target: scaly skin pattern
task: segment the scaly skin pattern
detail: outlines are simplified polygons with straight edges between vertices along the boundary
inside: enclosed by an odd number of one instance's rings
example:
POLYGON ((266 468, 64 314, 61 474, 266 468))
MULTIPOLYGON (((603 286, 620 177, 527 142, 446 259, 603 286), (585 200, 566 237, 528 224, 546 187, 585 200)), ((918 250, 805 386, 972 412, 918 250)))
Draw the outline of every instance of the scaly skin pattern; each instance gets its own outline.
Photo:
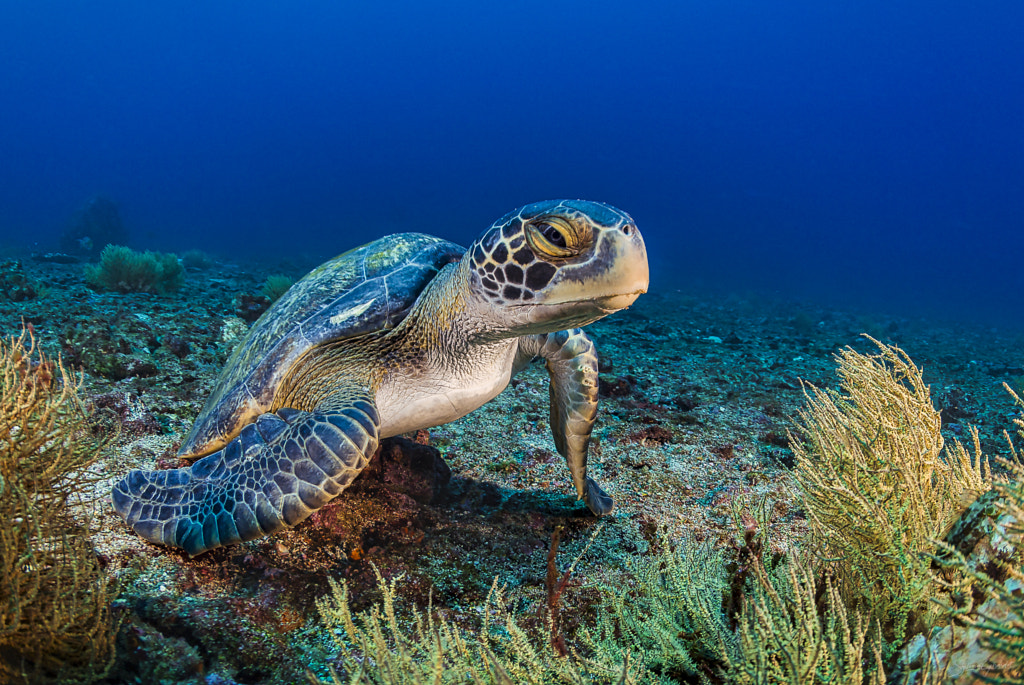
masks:
POLYGON ((607 205, 581 201, 556 201, 530 204, 498 220, 456 261, 462 248, 418 233, 392 236, 344 254, 308 275, 258 321, 229 363, 180 454, 202 457, 186 468, 162 471, 133 471, 113 487, 113 507, 144 539, 182 549, 193 556, 217 547, 263 536, 297 524, 342 492, 369 461, 381 438, 454 420, 491 400, 532 357, 544 357, 551 377, 551 423, 555 444, 570 468, 577 493, 597 516, 612 512, 613 500, 586 474, 588 444, 597 409, 597 359, 593 343, 577 328, 631 304, 648 286, 647 260, 643 240, 629 216, 607 205))
POLYGON ((366 465, 378 445, 376 409, 367 398, 341 397, 313 412, 285 409, 259 416, 223 449, 185 468, 159 471, 133 471, 113 488, 114 508, 128 521, 139 535, 152 542, 183 549, 192 556, 217 547, 260 537, 294 526, 343 491, 366 465))
POLYGON ((520 341, 516 364, 518 370, 536 356, 544 357, 551 380, 549 388, 550 400, 550 421, 555 445, 569 467, 578 495, 595 515, 607 515, 615 509, 613 500, 586 472, 588 447, 598 408, 598 360, 595 345, 583 331, 577 328, 543 335, 524 336, 520 341))

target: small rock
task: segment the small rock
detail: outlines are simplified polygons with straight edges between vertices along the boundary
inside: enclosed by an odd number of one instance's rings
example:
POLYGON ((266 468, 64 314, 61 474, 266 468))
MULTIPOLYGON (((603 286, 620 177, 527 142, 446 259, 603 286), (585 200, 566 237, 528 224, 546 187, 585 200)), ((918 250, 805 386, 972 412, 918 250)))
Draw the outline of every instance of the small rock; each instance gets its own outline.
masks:
POLYGON ((673 404, 681 411, 688 412, 699 406, 699 402, 695 397, 681 395, 673 398, 673 404))
MULTIPOLYGON (((983 646, 980 631, 975 627, 946 626, 933 630, 928 640, 921 635, 916 636, 904 649, 897 668, 900 673, 910 675, 909 682, 915 682, 914 674, 924 668, 926 659, 930 658, 933 673, 946 673, 946 682, 958 685, 972 685, 987 682, 978 676, 1005 675, 1005 669, 1014 667, 1014 660, 1009 656, 983 646)), ((1019 620, 999 598, 991 598, 978 608, 978 613, 996 622, 1019 620)))
POLYGON ((609 381, 599 377, 599 395, 605 397, 626 397, 633 393, 633 385, 628 378, 620 378, 609 381))
POLYGON ((191 350, 188 342, 179 336, 171 334, 162 337, 161 341, 161 345, 181 360, 189 355, 191 350))
POLYGON ((348 491, 357 491, 380 485, 389 490, 407 495, 421 504, 428 504, 438 497, 450 480, 451 470, 436 448, 399 437, 385 439, 366 467, 349 487, 348 491))

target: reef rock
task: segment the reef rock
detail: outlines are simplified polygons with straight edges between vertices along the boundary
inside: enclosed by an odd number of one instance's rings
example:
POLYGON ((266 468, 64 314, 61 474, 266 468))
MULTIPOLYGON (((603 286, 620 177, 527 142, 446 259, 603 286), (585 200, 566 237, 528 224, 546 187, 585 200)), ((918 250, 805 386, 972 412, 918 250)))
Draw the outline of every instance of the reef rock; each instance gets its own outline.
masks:
POLYGON ((429 504, 439 496, 447 485, 451 476, 450 468, 436 448, 401 437, 385 439, 366 467, 348 488, 348 492, 356 492, 381 486, 388 490, 405 494, 421 504, 429 504))

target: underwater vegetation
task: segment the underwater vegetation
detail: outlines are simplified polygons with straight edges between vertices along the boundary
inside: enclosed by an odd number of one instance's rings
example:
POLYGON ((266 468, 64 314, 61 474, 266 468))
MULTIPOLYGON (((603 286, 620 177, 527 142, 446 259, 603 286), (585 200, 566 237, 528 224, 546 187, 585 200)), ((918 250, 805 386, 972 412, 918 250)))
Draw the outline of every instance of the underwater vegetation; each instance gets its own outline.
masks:
POLYGON ((935 543, 965 509, 963 496, 969 492, 972 500, 992 487, 992 479, 977 443, 972 457, 957 440, 945 451, 940 418, 919 370, 901 350, 880 345, 881 354, 872 358, 847 349, 838 355, 842 395, 810 388, 805 409, 799 413, 799 435, 790 438, 797 464, 796 476, 811 526, 811 542, 818 557, 837 560, 833 566, 849 605, 869 607, 888 645, 901 645, 909 628, 919 632, 935 619, 936 605, 931 601, 937 590, 930 568, 935 543))
MULTIPOLYGON (((663 531, 655 554, 627 556, 619 583, 600 585, 589 619, 567 636, 557 626, 571 569, 558 581, 553 545, 549 559, 548 602, 534 622, 517 620, 504 588, 495 581, 475 628, 458 627, 433 611, 401 610, 397 580, 377 575, 382 601, 364 611, 352 611, 347 585, 331 582, 332 593, 317 603, 325 628, 339 650, 333 682, 388 684, 411 683, 730 683, 851 684, 974 682, 1011 683, 1024 678, 1024 621, 1019 544, 1024 527, 1024 468, 1019 461, 1004 463, 1010 479, 992 477, 974 434, 972 452, 956 441, 947 447, 940 434, 941 420, 919 370, 901 349, 874 341, 879 353, 862 354, 848 348, 837 355, 840 390, 805 389, 806 403, 791 434, 801 501, 810 521, 809 538, 786 554, 775 554, 766 535, 772 502, 734 502, 737 543, 734 556, 688 536, 673 541, 663 531), (956 627, 973 629, 974 644, 955 648, 947 633, 956 627)), ((1024 439, 1024 413, 1015 423, 1024 439)))
POLYGON ((98 265, 85 266, 86 283, 96 288, 121 292, 141 292, 167 295, 176 291, 184 284, 184 269, 174 254, 146 251, 141 253, 124 246, 110 244, 103 248, 98 265))
POLYGON ((268 276, 261 287, 261 293, 273 303, 283 295, 295 283, 294 279, 284 275, 277 274, 268 276))
POLYGON ((234 313, 243 320, 249 323, 255 322, 278 299, 294 284, 295 280, 286 275, 269 275, 260 286, 259 293, 247 292, 242 292, 233 297, 232 304, 234 313))
POLYGON ((104 675, 113 658, 114 624, 109 607, 115 593, 90 540, 89 502, 81 500, 91 479, 86 469, 95 461, 109 439, 77 396, 78 383, 59 361, 54 362, 36 351, 33 339, 25 336, 0 343, 0 498, 0 632, 0 681, 89 683, 104 675))
MULTIPOLYGON (((1007 480, 997 482, 987 494, 979 497, 941 544, 938 554, 933 557, 941 566, 954 569, 965 576, 961 586, 951 588, 947 610, 977 636, 980 646, 998 657, 1003 667, 984 677, 985 682, 1003 685, 1020 682, 1024 668, 1024 577, 1017 547, 1024 534, 1024 457, 1007 434, 1007 441, 1013 458, 1001 461, 1011 475, 1007 480), (994 553, 986 557, 966 552, 982 533, 991 536, 989 547, 994 553), (977 526, 976 519, 983 519, 983 525, 977 526)), ((1020 437, 1024 439, 1024 413, 1014 419, 1020 437)), ((1003 384, 1018 406, 1024 408, 1024 402, 1012 388, 1003 384)))

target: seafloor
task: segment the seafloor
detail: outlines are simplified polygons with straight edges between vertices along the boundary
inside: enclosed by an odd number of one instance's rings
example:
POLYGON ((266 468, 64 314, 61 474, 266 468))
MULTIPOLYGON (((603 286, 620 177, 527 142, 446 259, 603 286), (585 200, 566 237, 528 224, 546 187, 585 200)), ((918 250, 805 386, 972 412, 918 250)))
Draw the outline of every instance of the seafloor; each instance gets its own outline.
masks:
MULTIPOLYGON (((109 572, 123 581, 115 610, 122 621, 111 682, 214 683, 305 683, 307 667, 324 676, 334 648, 320 624, 314 601, 328 591, 328 578, 347 579, 357 610, 379 599, 371 562, 387 577, 405 573, 401 594, 409 604, 432 607, 471 629, 495 576, 510 586, 525 617, 543 605, 547 552, 555 527, 565 527, 558 563, 563 569, 584 548, 598 522, 573 495, 570 479, 548 432, 546 371, 540 363, 525 370, 499 398, 462 420, 430 430, 429 443, 440 449, 453 474, 446 490, 429 505, 383 486, 345 494, 292 531, 192 558, 141 541, 107 505, 98 517, 95 544, 109 572)), ((734 501, 775 500, 771 539, 783 547, 805 533, 805 518, 795 503, 787 429, 802 402, 801 381, 834 387, 835 352, 844 346, 873 351, 861 332, 900 346, 924 369, 948 437, 961 437, 975 424, 986 455, 1006 454, 1003 434, 1016 412, 1001 383, 1024 387, 1024 336, 1023 332, 750 296, 726 296, 656 289, 627 310, 588 327, 602 355, 601 405, 590 457, 590 472, 616 500, 617 507, 575 569, 575 583, 564 593, 565 630, 571 641, 574 620, 584 620, 598 583, 613 577, 627 555, 644 553, 659 529, 735 546, 734 501)), ((2 264, 5 280, 31 284, 34 296, 15 303, 0 292, 0 335, 13 336, 28 324, 43 350, 83 373, 82 395, 121 423, 120 436, 95 466, 104 492, 130 469, 177 466, 176 451, 234 345, 263 305, 259 288, 269 274, 299 276, 307 265, 212 262, 207 269, 188 270, 185 287, 171 296, 95 292, 85 284, 82 265, 21 261, 2 264)))

